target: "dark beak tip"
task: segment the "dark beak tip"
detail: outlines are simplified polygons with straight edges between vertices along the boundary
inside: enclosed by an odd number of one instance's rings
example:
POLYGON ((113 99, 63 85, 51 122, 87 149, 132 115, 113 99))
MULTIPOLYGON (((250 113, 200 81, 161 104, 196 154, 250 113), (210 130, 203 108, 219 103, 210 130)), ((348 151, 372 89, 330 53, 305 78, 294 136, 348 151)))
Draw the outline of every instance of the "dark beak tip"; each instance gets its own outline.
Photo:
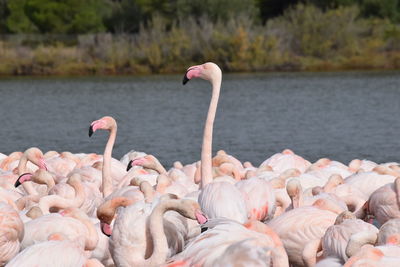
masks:
POLYGON ((129 171, 132 167, 132 160, 130 161, 129 162, 127 166, 126 171, 129 171))
POLYGON ((90 138, 92 136, 94 132, 92 126, 89 127, 89 131, 88 134, 90 138))
POLYGON ((185 85, 189 80, 186 75, 186 73, 183 78, 182 84, 185 85))
POLYGON ((105 236, 109 237, 112 236, 106 233, 105 232, 102 228, 101 231, 105 236))
POLYGON ((16 188, 21 185, 21 184, 19 180, 19 179, 15 182, 14 187, 16 188))

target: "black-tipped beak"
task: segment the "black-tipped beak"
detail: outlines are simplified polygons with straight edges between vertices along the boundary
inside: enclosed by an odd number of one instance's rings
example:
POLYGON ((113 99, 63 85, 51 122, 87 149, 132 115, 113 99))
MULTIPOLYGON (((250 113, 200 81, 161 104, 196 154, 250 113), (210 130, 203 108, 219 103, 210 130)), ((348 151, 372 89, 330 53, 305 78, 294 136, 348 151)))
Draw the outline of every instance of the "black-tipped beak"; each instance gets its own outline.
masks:
POLYGON ((109 226, 110 227, 108 224, 104 223, 101 222, 100 224, 101 232, 108 237, 112 236, 111 235, 111 231, 108 230, 110 230, 109 226))
POLYGON ((105 232, 102 227, 101 230, 101 231, 105 236, 109 237, 112 236, 106 233, 105 232))
POLYGON ((14 185, 14 187, 17 187, 21 185, 22 183, 20 181, 22 177, 26 175, 30 175, 30 173, 23 173, 25 174, 20 175, 16 181, 14 185))
POLYGON ((21 184, 20 180, 19 182, 20 176, 15 183, 14 186, 16 188, 21 185, 21 184))
POLYGON ((90 138, 93 134, 94 133, 92 125, 89 127, 89 131, 88 134, 90 138))
POLYGON ((132 167, 132 162, 134 161, 130 160, 127 166, 126 171, 129 171, 132 167))
POLYGON ((184 86, 189 80, 188 76, 187 78, 187 74, 186 72, 183 78, 183 81, 182 82, 184 86))

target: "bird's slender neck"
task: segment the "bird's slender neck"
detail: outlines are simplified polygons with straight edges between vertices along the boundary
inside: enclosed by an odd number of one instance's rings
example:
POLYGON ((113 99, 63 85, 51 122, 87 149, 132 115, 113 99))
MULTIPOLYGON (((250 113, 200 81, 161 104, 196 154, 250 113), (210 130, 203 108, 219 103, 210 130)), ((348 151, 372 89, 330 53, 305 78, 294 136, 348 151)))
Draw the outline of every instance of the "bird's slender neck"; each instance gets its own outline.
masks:
MULTIPOLYGON (((18 174, 19 176, 25 173, 26 171, 26 167, 28 162, 28 158, 26 154, 23 154, 20 160, 17 168, 18 170, 18 174)), ((29 195, 37 195, 38 193, 34 187, 31 181, 27 181, 23 183, 22 184, 22 185, 24 189, 28 194, 29 195)))
POLYGON ((75 189, 75 197, 72 199, 67 199, 62 197, 58 195, 50 195, 43 197, 39 200, 39 208, 42 210, 43 214, 50 214, 50 208, 54 207, 56 208, 63 209, 71 207, 75 207, 80 208, 85 200, 85 193, 84 188, 80 180, 78 180, 72 175, 67 182, 71 186, 75 189))
POLYGON ((155 170, 161 174, 166 174, 167 172, 163 165, 158 161, 156 161, 155 164, 155 170))
POLYGON ((146 265, 151 266, 156 266, 161 264, 165 262, 167 258, 168 250, 168 243, 167 238, 164 231, 163 218, 164 213, 170 210, 174 210, 182 214, 184 211, 184 204, 177 200, 165 200, 155 207, 148 220, 150 231, 152 237, 153 243, 153 253, 149 258, 145 260, 146 265))
POLYGON ((74 217, 77 219, 85 225, 88 231, 88 235, 86 236, 85 243, 85 250, 87 250, 91 251, 95 249, 98 243, 98 239, 99 239, 97 232, 93 224, 89 219, 90 218, 78 217, 74 217))
POLYGON ((112 179, 111 174, 111 164, 112 152, 116 137, 117 131, 117 127, 115 124, 114 126, 110 128, 110 133, 109 138, 106 145, 103 156, 102 180, 102 188, 103 196, 104 198, 111 194, 113 191, 112 179))
POLYGON ((201 187, 204 188, 207 184, 212 182, 212 144, 213 126, 217 108, 222 78, 220 75, 212 80, 212 95, 206 120, 204 129, 202 149, 201 158, 201 187))

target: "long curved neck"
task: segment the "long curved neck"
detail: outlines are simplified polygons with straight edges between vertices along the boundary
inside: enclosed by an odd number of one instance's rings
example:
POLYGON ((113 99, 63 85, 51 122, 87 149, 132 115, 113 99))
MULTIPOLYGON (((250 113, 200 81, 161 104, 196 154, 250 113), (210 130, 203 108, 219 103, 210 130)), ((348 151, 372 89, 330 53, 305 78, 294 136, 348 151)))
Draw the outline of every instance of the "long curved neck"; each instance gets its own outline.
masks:
POLYGON ((85 250, 87 250, 91 251, 95 249, 98 243, 99 238, 96 230, 93 224, 89 219, 90 218, 76 218, 86 226, 88 231, 88 235, 85 240, 85 250))
MULTIPOLYGON (((25 173, 26 172, 26 168, 28 161, 27 155, 23 154, 20 160, 17 168, 18 170, 18 174, 19 176, 25 173)), ((37 195, 38 193, 34 187, 31 181, 27 181, 23 183, 22 184, 22 185, 24 189, 28 194, 29 195, 37 195)))
POLYGON ((161 174, 166 174, 167 172, 163 165, 161 163, 157 161, 155 164, 155 168, 156 168, 155 170, 161 174))
POLYGON ((72 199, 67 199, 62 197, 58 195, 50 195, 43 197, 39 200, 39 207, 42 211, 44 215, 50 213, 50 208, 55 207, 61 209, 72 207, 77 207, 77 208, 81 207, 84 202, 85 198, 85 193, 84 188, 80 180, 79 180, 72 175, 67 182, 69 185, 75 189, 75 197, 72 199))
POLYGON ((113 191, 112 179, 111 174, 111 164, 112 152, 116 137, 117 131, 117 127, 116 125, 112 127, 111 126, 109 138, 106 145, 103 156, 102 180, 102 186, 103 196, 104 198, 111 194, 113 191))
POLYGON ((167 257, 168 251, 168 245, 167 238, 164 231, 163 218, 164 213, 169 210, 174 210, 180 213, 183 211, 183 206, 179 200, 165 200, 158 205, 153 211, 149 217, 148 220, 150 231, 151 236, 153 241, 153 253, 149 258, 145 260, 146 265, 151 266, 156 266, 161 264, 165 262, 167 257))
POLYGON ((208 183, 212 182, 212 144, 213 126, 216 113, 219 96, 222 78, 223 77, 218 77, 212 80, 212 95, 206 120, 204 129, 202 149, 201 158, 201 187, 204 188, 208 183))

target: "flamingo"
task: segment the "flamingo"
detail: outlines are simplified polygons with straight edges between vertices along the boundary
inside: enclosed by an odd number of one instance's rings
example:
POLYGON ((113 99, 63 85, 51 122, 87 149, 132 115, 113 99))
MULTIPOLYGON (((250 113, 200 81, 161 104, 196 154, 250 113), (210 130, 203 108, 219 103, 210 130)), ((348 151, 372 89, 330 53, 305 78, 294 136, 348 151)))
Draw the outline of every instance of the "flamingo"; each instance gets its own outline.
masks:
POLYGON ((193 78, 199 78, 210 81, 212 85, 212 95, 206 120, 204 129, 203 138, 202 150, 201 155, 201 187, 204 188, 208 184, 212 182, 212 139, 213 127, 220 91, 221 84, 222 80, 222 73, 220 68, 216 64, 211 62, 208 62, 201 65, 193 66, 189 68, 184 76, 183 81, 183 85, 193 78))
POLYGON ((313 206, 300 207, 286 212, 268 222, 268 224, 280 237, 283 243, 291 263, 297 266, 312 266, 316 264, 317 253, 321 248, 321 239, 325 233, 329 226, 333 225, 339 212, 336 208, 330 206, 331 203, 323 199, 320 199, 315 202, 313 206))
POLYGON ((365 245, 356 251, 358 252, 352 256, 343 266, 346 267, 352 267, 373 266, 392 267, 396 267, 400 265, 400 257, 398 256, 400 253, 400 247, 391 245, 392 246, 377 246, 375 247, 371 245, 365 245))
POLYGON ((226 182, 212 183, 213 179, 212 166, 212 140, 213 126, 217 108, 221 85, 222 79, 222 73, 220 68, 214 63, 208 62, 203 64, 189 67, 183 79, 183 84, 194 78, 200 78, 209 81, 212 86, 212 94, 204 129, 201 156, 201 187, 202 191, 199 196, 199 204, 208 217, 213 218, 221 216, 227 218, 231 218, 239 220, 239 222, 244 222, 247 218, 247 214, 244 200, 236 197, 241 194, 234 186, 226 182), (223 191, 219 190, 224 187, 223 191))
POLYGON ((378 189, 372 193, 368 201, 368 207, 369 211, 376 219, 381 225, 390 219, 396 218, 400 218, 400 176, 392 183, 386 184, 378 189))
POLYGON ((112 171, 120 171, 117 175, 119 179, 123 177, 126 173, 125 168, 121 162, 117 161, 113 161, 114 165, 112 170, 111 168, 112 160, 112 152, 113 146, 115 142, 117 131, 117 124, 114 118, 106 116, 98 120, 92 122, 89 128, 89 137, 91 137, 93 133, 99 129, 102 129, 110 131, 110 135, 105 148, 103 157, 102 180, 102 189, 103 197, 107 197, 109 195, 113 192, 113 184, 112 171))
MULTIPOLYGON (((19 162, 18 167, 18 174, 20 177, 18 180, 28 172, 27 170, 27 166, 28 162, 32 162, 34 164, 40 168, 38 169, 43 169, 47 170, 47 167, 45 161, 44 156, 41 150, 37 148, 33 147, 28 149, 27 149, 22 156, 19 162)), ((32 182, 28 182, 23 184, 23 187, 26 192, 30 195, 34 195, 38 194, 35 188, 33 187, 32 182)), ((31 169, 29 172, 33 172, 31 169)), ((18 184, 15 185, 18 186, 18 184)))
POLYGON ((52 240, 35 244, 25 249, 10 261, 6 266, 9 267, 17 267, 24 266, 28 267, 39 266, 43 267, 64 266, 74 266, 97 267, 105 266, 96 260, 88 259, 83 250, 78 247, 75 243, 66 239, 64 240, 52 240))
POLYGON ((400 244, 400 218, 395 218, 397 219, 391 219, 389 220, 380 227, 378 235, 377 244, 379 245, 383 245, 390 244, 399 246, 400 244))
MULTIPOLYGON (((117 203, 111 203, 114 205, 122 204, 127 206, 120 210, 113 226, 112 233, 108 227, 102 226, 103 231, 107 234, 111 233, 110 244, 110 250, 113 258, 117 266, 154 266, 164 263, 167 257, 172 255, 182 250, 185 237, 187 234, 187 230, 180 218, 168 213, 164 221, 163 214, 169 210, 174 210, 185 217, 196 220, 200 223, 204 223, 207 219, 203 215, 197 202, 186 199, 179 200, 162 198, 158 203, 146 203, 142 201, 129 205, 126 199, 119 198, 117 203)), ((98 218, 103 222, 109 220, 112 216, 112 212, 107 212, 102 208, 98 218)))
POLYGON ((275 154, 266 160, 262 163, 261 162, 260 168, 265 167, 263 166, 268 166, 272 167, 273 170, 279 173, 281 173, 288 169, 294 168, 298 169, 301 173, 304 173, 307 169, 307 168, 311 166, 311 163, 303 158, 295 154, 292 150, 288 149, 286 149, 279 153, 275 154))
POLYGON ((0 161, 0 169, 4 170, 5 171, 10 171, 14 169, 14 168, 18 166, 18 163, 23 154, 23 152, 21 152, 17 151, 19 152, 14 152, 10 153, 7 157, 0 161))
POLYGON ((206 267, 213 266, 248 266, 271 266, 268 264, 272 261, 273 266, 277 266, 282 267, 289 266, 287 255, 283 248, 282 243, 277 234, 269 227, 261 223, 256 221, 256 225, 254 228, 253 221, 244 225, 232 220, 219 218, 220 219, 211 219, 206 223, 201 226, 208 229, 195 238, 186 246, 185 250, 168 260, 167 266, 202 266, 206 267), (249 262, 241 262, 247 258, 249 262), (236 264, 229 265, 230 262, 234 262, 236 264), (238 254, 232 253, 236 250, 238 254), (237 262, 233 261, 237 258, 237 262))
POLYGON ((0 202, 0 263, 1 267, 10 260, 19 252, 20 248, 20 242, 22 241, 24 234, 24 226, 21 220, 17 211, 9 205, 3 202, 0 202))
POLYGON ((359 219, 356 219, 355 215, 347 211, 345 211, 339 215, 335 222, 335 225, 330 226, 325 233, 322 239, 323 257, 335 257, 339 259, 342 264, 347 261, 349 257, 346 253, 347 246, 350 239, 356 239, 365 234, 370 235, 374 234, 376 236, 379 230, 373 225, 365 222, 359 219))
POLYGON ((248 219, 253 219, 263 221, 267 220, 272 218, 275 212, 276 207, 276 203, 275 194, 272 187, 270 183, 260 178, 255 177, 245 180, 239 181, 235 185, 240 191, 245 202, 248 215, 248 219))

